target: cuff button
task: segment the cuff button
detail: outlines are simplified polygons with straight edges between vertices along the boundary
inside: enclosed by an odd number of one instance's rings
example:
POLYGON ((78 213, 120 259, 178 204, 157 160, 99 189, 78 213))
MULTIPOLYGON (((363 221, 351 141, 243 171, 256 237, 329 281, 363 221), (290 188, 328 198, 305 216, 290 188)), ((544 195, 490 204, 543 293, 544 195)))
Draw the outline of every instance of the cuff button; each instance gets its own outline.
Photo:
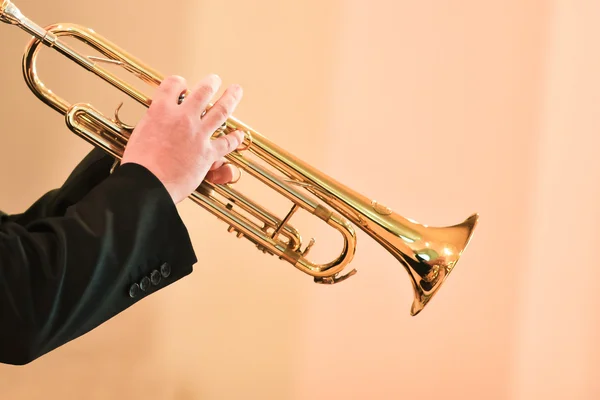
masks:
POLYGON ((134 298, 138 296, 140 291, 140 286, 136 283, 135 283, 131 285, 129 289, 129 296, 132 298, 134 298))
POLYGON ((158 285, 161 280, 161 275, 159 271, 158 270, 154 270, 151 274, 150 279, 152 284, 154 285, 158 285))
POLYGON ((171 266, 167 263, 166 262, 161 265, 160 270, 162 277, 167 278, 170 276, 171 272, 171 266))
POLYGON ((141 280, 139 285, 141 290, 145 292, 149 287, 150 285, 150 279, 147 277, 145 277, 141 280))

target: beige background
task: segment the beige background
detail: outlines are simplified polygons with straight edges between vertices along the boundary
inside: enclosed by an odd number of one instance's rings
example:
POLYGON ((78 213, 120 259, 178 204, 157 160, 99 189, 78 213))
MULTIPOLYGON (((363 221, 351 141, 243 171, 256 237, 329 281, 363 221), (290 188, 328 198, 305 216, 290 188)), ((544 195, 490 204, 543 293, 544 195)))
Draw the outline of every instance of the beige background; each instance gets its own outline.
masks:
MULTIPOLYGON (((380 199, 404 215, 432 225, 452 225, 476 210, 483 216, 471 246, 439 296, 415 319, 408 315, 412 294, 406 274, 386 251, 361 233, 354 265, 360 274, 336 287, 320 287, 296 270, 226 233, 226 226, 188 201, 180 206, 200 259, 193 275, 137 305, 96 330, 25 367, 0 367, 0 399, 291 399, 472 399, 511 400, 600 398, 598 329, 600 325, 599 270, 595 254, 600 238, 600 160, 597 156, 600 100, 599 3, 585 0, 553 1, 530 0, 421 2, 399 0, 207 1, 175 0, 152 6, 149 1, 21 0, 18 7, 41 25, 68 20, 90 26, 165 73, 178 73, 195 82, 209 72, 220 73, 225 83, 242 83, 246 96, 235 114, 293 153, 364 194, 380 199)), ((27 34, 3 24, 0 69, 2 140, 0 208, 19 213, 44 192, 60 184, 90 147, 67 130, 61 117, 38 101, 24 85, 19 63, 27 34)), ((93 101, 109 113, 123 98, 47 51, 39 70, 53 89, 75 101, 93 101)), ((337 248, 328 247, 330 231, 309 220, 296 223, 313 231, 322 254, 336 254, 337 248)), ((131 105, 123 114, 133 119, 141 109, 131 105)), ((265 204, 279 200, 265 192, 265 204)))

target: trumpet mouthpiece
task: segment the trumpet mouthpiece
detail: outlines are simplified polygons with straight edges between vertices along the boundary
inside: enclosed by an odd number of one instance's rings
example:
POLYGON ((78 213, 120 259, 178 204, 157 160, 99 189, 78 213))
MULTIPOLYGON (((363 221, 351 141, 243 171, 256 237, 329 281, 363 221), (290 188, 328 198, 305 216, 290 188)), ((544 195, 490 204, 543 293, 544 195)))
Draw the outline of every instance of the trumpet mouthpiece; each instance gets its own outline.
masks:
POLYGON ((19 9, 9 0, 0 0, 0 21, 13 25, 17 25, 18 26, 38 39, 43 41, 47 45, 52 45, 56 39, 54 35, 49 35, 47 31, 33 22, 23 15, 19 9))
POLYGON ((21 23, 23 16, 19 9, 9 0, 1 0, 2 2, 0 6, 0 20, 6 23, 17 25, 21 23))

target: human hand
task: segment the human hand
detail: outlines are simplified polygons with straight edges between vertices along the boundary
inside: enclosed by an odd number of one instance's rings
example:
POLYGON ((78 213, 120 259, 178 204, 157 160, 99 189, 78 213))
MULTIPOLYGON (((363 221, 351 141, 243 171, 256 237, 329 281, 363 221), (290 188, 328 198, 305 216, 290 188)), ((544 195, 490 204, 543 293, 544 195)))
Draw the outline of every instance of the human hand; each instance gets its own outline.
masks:
POLYGON ((216 139, 211 139, 212 135, 231 115, 242 98, 242 88, 236 84, 228 87, 223 94, 205 114, 201 116, 220 87, 221 81, 217 75, 209 75, 200 81, 186 96, 185 100, 180 104, 179 99, 181 94, 186 92, 187 86, 185 79, 177 76, 170 76, 161 83, 150 106, 132 133, 120 164, 136 163, 145 167, 155 175, 164 185, 175 203, 179 203, 188 196, 206 179, 216 184, 231 182, 234 171, 229 164, 224 163, 224 157, 240 146, 244 137, 243 133, 238 131, 231 132, 216 139))

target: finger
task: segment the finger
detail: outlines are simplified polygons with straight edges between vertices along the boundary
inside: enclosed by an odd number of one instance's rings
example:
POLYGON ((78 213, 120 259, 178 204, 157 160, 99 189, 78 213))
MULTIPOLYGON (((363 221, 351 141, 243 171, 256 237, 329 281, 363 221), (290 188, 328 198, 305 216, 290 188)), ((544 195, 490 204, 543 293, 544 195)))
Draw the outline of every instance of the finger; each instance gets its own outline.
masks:
POLYGON ((243 94, 242 88, 238 85, 231 85, 208 111, 202 119, 202 126, 206 133, 211 134, 224 124, 234 111, 241 99, 243 94))
POLYGON ((187 95, 183 104, 185 108, 194 113, 197 113, 199 117, 208 106, 211 100, 220 88, 221 80, 219 76, 214 74, 212 74, 203 78, 187 95))
POLYGON ((210 182, 216 184, 226 184, 232 182, 238 178, 239 170, 231 164, 225 164, 215 170, 208 172, 205 179, 210 182))
POLYGON ((226 161, 226 159, 225 158, 221 158, 221 159, 214 162, 211 167, 210 170, 211 171, 215 170, 221 167, 226 161))
POLYGON ((163 80, 157 89, 154 96, 152 101, 152 105, 157 104, 177 104, 179 96, 187 89, 187 81, 183 78, 179 76, 174 75, 168 77, 163 80))
POLYGON ((221 136, 211 141, 216 154, 219 158, 223 157, 227 155, 235 150, 243 143, 244 135, 241 131, 234 131, 232 132, 221 136))

